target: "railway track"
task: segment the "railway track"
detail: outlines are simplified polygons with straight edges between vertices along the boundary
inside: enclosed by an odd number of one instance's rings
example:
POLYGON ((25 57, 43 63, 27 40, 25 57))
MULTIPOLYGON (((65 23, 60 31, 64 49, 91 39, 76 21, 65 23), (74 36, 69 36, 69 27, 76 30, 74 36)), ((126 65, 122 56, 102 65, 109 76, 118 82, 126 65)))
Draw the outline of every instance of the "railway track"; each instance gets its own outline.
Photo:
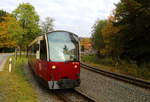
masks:
POLYGON ((53 91, 55 95, 56 95, 62 99, 63 101, 68 102, 96 102, 94 99, 86 95, 80 91, 74 89, 70 89, 66 90, 67 89, 63 90, 57 90, 53 91))
POLYGON ((92 67, 83 63, 81 63, 81 67, 82 67, 88 70, 101 74, 105 76, 111 77, 116 79, 119 80, 133 84, 147 89, 150 89, 150 82, 148 81, 147 81, 133 77, 121 74, 116 73, 103 70, 96 67, 92 67))

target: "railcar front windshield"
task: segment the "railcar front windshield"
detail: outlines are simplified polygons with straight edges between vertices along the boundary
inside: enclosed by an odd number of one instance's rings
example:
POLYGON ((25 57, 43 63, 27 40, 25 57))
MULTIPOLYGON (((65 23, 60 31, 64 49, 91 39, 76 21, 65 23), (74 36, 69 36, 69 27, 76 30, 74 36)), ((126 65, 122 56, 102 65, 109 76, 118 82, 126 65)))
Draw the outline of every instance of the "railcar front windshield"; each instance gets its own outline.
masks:
POLYGON ((60 31, 56 32, 50 32, 48 35, 48 43, 49 49, 50 61, 59 62, 74 61, 78 61, 79 59, 79 50, 78 37, 73 34, 72 34, 68 32, 63 31, 60 31))

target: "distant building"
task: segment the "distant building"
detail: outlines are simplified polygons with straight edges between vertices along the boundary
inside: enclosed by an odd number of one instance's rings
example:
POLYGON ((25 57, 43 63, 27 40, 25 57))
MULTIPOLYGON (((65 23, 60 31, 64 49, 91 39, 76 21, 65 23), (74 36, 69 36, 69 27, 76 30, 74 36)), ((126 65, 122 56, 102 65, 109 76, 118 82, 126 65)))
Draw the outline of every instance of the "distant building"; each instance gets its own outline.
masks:
POLYGON ((80 40, 81 52, 90 53, 92 50, 92 45, 91 38, 82 37, 81 39, 80 37, 80 40))

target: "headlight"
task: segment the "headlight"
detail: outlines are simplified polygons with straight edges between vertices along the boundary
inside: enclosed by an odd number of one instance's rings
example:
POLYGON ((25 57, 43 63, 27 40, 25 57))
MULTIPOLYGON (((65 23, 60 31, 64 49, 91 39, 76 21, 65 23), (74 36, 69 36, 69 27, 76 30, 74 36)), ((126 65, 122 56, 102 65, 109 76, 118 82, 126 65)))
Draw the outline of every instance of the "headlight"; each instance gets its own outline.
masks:
POLYGON ((77 68, 79 66, 75 65, 74 64, 74 68, 77 68))
POLYGON ((50 68, 55 69, 56 69, 56 66, 54 65, 50 68))

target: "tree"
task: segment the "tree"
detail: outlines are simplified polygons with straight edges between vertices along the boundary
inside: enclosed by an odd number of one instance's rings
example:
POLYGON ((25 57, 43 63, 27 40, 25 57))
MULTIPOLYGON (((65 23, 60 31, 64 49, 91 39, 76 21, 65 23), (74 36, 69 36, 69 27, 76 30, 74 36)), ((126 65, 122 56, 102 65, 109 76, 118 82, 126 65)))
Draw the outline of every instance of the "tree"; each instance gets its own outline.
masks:
POLYGON ((21 28, 19 23, 13 15, 5 11, 1 10, 0 11, 0 49, 1 51, 5 50, 9 51, 7 50, 12 50, 16 47, 18 47, 18 42, 22 41, 16 38, 18 38, 21 33, 22 35, 22 28, 21 28))
POLYGON ((17 20, 16 19, 14 16, 10 16, 12 17, 7 17, 8 21, 7 19, 8 25, 8 29, 7 30, 10 35, 12 41, 15 41, 16 45, 16 47, 20 47, 23 43, 22 41, 23 41, 24 30, 23 29, 20 25, 20 22, 17 20))
POLYGON ((50 31, 54 30, 54 23, 53 25, 54 19, 50 18, 51 17, 46 17, 45 21, 42 21, 41 25, 42 33, 45 34, 49 32, 50 31))
POLYGON ((102 29, 105 25, 107 21, 105 20, 101 20, 99 21, 98 21, 94 24, 92 34, 92 38, 93 48, 97 50, 98 53, 97 53, 100 57, 100 52, 105 46, 102 34, 102 29))
POLYGON ((17 46, 19 39, 17 39, 18 35, 22 33, 22 29, 19 24, 20 23, 16 20, 17 19, 10 14, 8 14, 3 17, 1 18, 3 18, 3 22, 0 23, 0 46, 1 48, 4 47, 12 48, 17 47, 17 46))
POLYGON ((113 15, 109 17, 107 22, 105 26, 103 27, 102 32, 103 37, 105 45, 105 48, 103 50, 106 56, 110 56, 114 58, 118 58, 120 55, 122 51, 120 44, 120 40, 119 38, 120 34, 119 32, 121 28, 122 27, 117 26, 119 27, 114 26, 114 22, 116 22, 116 19, 113 15))
POLYGON ((20 25, 23 29, 22 36, 20 36, 20 38, 22 37, 22 41, 21 39, 22 45, 21 43, 20 48, 24 48, 27 47, 30 42, 38 36, 40 32, 39 25, 39 17, 36 12, 34 8, 31 4, 27 3, 23 3, 19 5, 13 12, 13 14, 20 23, 20 25))
POLYGON ((131 59, 134 60, 136 60, 138 63, 139 64, 143 61, 150 61, 150 42, 149 44, 150 38, 150 4, 149 0, 120 0, 122 1, 115 6, 117 7, 116 10, 115 16, 117 20, 117 21, 115 25, 118 26, 122 26, 122 28, 120 32, 121 33, 120 38, 120 40, 123 42, 120 42, 122 46, 123 50, 122 56, 126 56, 131 59))
POLYGON ((0 10, 0 22, 3 22, 4 20, 4 18, 2 17, 6 16, 7 12, 3 10, 0 10))
POLYGON ((84 52, 85 48, 84 49, 84 45, 81 45, 81 51, 84 52))

